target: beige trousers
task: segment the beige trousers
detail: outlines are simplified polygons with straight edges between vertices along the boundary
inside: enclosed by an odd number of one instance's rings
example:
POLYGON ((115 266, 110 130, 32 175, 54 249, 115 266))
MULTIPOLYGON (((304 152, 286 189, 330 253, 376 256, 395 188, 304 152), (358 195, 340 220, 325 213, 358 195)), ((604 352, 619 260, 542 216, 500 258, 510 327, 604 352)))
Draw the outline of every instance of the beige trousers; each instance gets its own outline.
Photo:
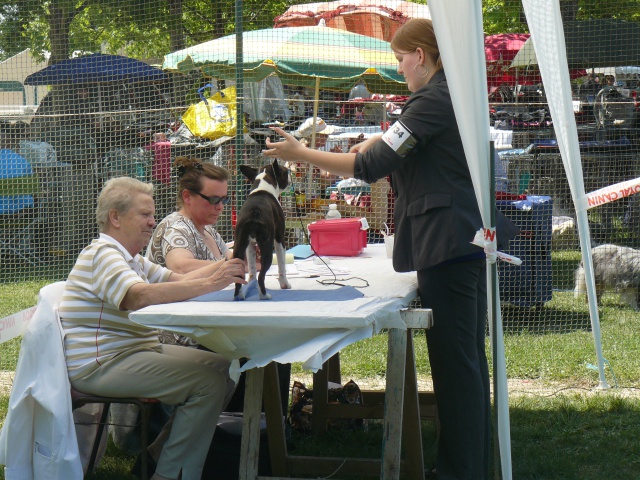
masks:
POLYGON ((177 345, 162 345, 162 352, 146 349, 133 350, 119 355, 84 378, 73 382, 73 387, 81 392, 114 397, 139 397, 154 398, 166 404, 176 406, 172 419, 158 437, 165 440, 155 472, 164 477, 176 480, 182 471, 182 480, 199 480, 220 413, 231 397, 236 386, 229 376, 229 361, 214 353, 177 345))

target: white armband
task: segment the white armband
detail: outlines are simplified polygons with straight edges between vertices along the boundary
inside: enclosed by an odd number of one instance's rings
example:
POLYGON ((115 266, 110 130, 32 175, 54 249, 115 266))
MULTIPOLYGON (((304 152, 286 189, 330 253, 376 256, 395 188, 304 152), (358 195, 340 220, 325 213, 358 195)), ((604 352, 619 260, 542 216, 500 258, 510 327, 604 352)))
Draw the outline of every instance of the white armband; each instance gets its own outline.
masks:
POLYGON ((411 131, 400 121, 398 120, 386 131, 382 137, 382 140, 394 151, 403 158, 407 156, 418 143, 417 139, 413 136, 411 131))

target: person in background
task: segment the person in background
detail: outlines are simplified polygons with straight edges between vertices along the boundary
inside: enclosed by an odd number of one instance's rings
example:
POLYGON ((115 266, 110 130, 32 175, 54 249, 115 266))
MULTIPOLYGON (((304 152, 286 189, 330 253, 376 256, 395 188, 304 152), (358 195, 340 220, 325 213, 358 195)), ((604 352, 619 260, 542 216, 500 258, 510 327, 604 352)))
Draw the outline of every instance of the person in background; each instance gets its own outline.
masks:
MULTIPOLYGON (((27 159, 18 153, 19 151, 20 140, 25 137, 27 126, 21 122, 14 124, 7 122, 0 123, 0 179, 8 179, 28 176, 33 174, 32 168, 27 159)), ((0 215, 13 215, 25 209, 34 207, 34 200, 33 195, 27 194, 23 195, 0 195, 0 215)))
MULTIPOLYGON (((306 162, 339 175, 360 179, 371 183, 390 174, 395 195, 395 247, 393 251, 393 267, 398 272, 416 271, 422 305, 433 310, 434 326, 427 331, 428 351, 441 429, 438 442, 436 468, 431 473, 439 479, 478 480, 489 478, 490 417, 490 382, 485 346, 486 317, 487 313, 485 253, 471 242, 482 222, 431 20, 411 19, 398 30, 390 45, 398 61, 398 72, 404 76, 411 95, 404 107, 398 121, 384 134, 374 136, 355 146, 347 153, 323 152, 302 147, 294 137, 278 128, 273 129, 285 139, 278 142, 267 141, 266 156, 306 162)), ((506 219, 498 214, 498 238, 504 241, 502 228, 506 219)), ((517 233, 513 225, 505 238, 517 233)))
POLYGON ((305 118, 306 112, 306 107, 305 102, 304 91, 303 87, 296 87, 295 91, 289 100, 288 105, 292 115, 291 120, 294 121, 301 121, 305 118))
POLYGON ((600 80, 599 76, 597 76, 592 72, 587 75, 587 79, 579 88, 579 95, 594 95, 598 93, 601 88, 600 80))
POLYGON ((151 177, 154 184, 154 197, 159 218, 163 218, 174 210, 175 206, 175 198, 172 190, 171 179, 171 143, 167 138, 165 133, 154 133, 152 142, 144 147, 146 150, 151 152, 153 156, 151 171, 151 177))
MULTIPOLYGON (((328 145, 329 136, 335 132, 336 127, 333 125, 327 125, 322 119, 320 124, 322 128, 316 130, 315 144, 314 148, 325 151, 343 152, 341 144, 337 144, 328 145)), ((318 191, 316 193, 323 197, 327 197, 326 192, 326 188, 333 185, 342 178, 321 169, 314 168, 313 178, 318 180, 316 184, 318 191)), ((295 131, 293 135, 299 138, 301 143, 311 149, 312 128, 301 128, 295 131)), ((307 165, 299 165, 292 163, 290 167, 293 176, 298 178, 300 183, 306 176, 307 165), (303 172, 300 175, 298 168, 303 172)), ((303 125, 307 124, 313 118, 309 118, 303 125)), ((297 188, 302 188, 302 185, 296 185, 297 188)))
POLYGON ((151 305, 181 301, 224 288, 233 283, 245 284, 245 263, 237 259, 214 263, 186 274, 177 273, 153 263, 139 254, 148 242, 155 226, 153 192, 153 186, 128 177, 116 177, 106 182, 97 200, 96 218, 100 233, 80 254, 68 277, 59 312, 65 335, 64 346, 67 367, 72 387, 80 392, 103 396, 156 398, 163 403, 176 406, 174 414, 154 443, 149 448, 149 454, 158 463, 152 480, 174 479, 199 480, 220 413, 236 385, 229 377, 229 362, 214 353, 158 343, 157 331, 129 321, 128 312, 151 305))

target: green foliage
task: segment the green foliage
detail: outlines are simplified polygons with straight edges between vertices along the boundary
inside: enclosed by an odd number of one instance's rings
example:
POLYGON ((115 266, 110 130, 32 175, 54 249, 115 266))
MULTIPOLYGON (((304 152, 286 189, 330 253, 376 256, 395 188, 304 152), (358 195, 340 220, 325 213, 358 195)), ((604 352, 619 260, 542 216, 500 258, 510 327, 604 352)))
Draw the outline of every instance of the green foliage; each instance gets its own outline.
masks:
MULTIPOLYGON (((64 59, 75 51, 91 52, 123 53, 132 57, 159 59, 173 50, 230 34, 235 31, 235 1, 227 0, 216 2, 205 0, 132 0, 125 2, 110 0, 55 0, 26 0, 14 1, 0 8, 0 58, 6 58, 29 47, 43 58, 45 53, 57 49, 58 45, 52 45, 51 37, 57 34, 65 37, 60 45, 64 59)), ((484 31, 488 34, 524 32, 528 30, 521 2, 517 0, 483 0, 484 31)), ((640 11, 636 0, 622 0, 614 3, 583 0, 561 0, 562 15, 571 18, 605 18, 609 17, 640 20, 640 11)), ((292 2, 284 0, 245 0, 243 4, 243 27, 246 31, 261 28, 271 28, 275 17, 283 13, 292 2)))
POLYGON ((484 30, 486 34, 491 35, 501 33, 521 33, 529 31, 525 22, 522 22, 522 5, 520 1, 508 0, 483 0, 483 16, 484 30))
MULTIPOLYGON (((5 5, 0 12, 0 45, 4 46, 0 54, 4 59, 29 47, 43 59, 45 53, 56 48, 51 39, 62 23, 67 23, 69 30, 66 39, 65 58, 75 51, 89 52, 120 53, 136 58, 161 58, 172 50, 172 45, 188 46, 235 32, 235 2, 231 0, 212 2, 205 0, 141 0, 118 2, 111 0, 88 0, 81 2, 73 0, 41 1, 27 0, 19 3, 5 5), (170 4, 179 6, 178 14, 170 9, 170 4)), ((255 0, 248 0, 244 2, 243 15, 244 30, 272 27, 274 17, 284 12, 289 4, 281 0, 266 2, 255 0)), ((64 35, 64 31, 59 29, 58 33, 64 35)))

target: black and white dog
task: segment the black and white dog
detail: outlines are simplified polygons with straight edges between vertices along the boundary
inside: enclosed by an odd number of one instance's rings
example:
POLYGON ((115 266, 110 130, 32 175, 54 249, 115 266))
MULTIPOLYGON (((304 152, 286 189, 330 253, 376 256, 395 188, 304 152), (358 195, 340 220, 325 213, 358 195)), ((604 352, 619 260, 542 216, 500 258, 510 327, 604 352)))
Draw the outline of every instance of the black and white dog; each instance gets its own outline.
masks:
MULTIPOLYGON (((261 269, 258 277, 259 295, 261 300, 268 300, 272 297, 267 293, 264 282, 266 274, 272 264, 274 248, 277 260, 279 274, 278 278, 281 289, 287 289, 291 288, 286 276, 286 251, 284 243, 285 227, 285 216, 278 199, 280 194, 289 185, 289 171, 275 160, 270 164, 266 165, 257 170, 244 164, 239 167, 243 174, 253 183, 251 191, 238 214, 235 235, 234 249, 233 254, 234 258, 247 259, 250 276, 250 280, 256 277, 256 243, 260 249, 261 269)), ((244 295, 241 284, 236 284, 234 296, 234 300, 244 300, 244 295)))
MULTIPOLYGON (((632 248, 610 244, 603 244, 592 249, 593 266, 597 300, 599 305, 603 293, 607 288, 619 291, 621 295, 621 300, 638 310, 640 302, 640 251, 632 248)), ((574 294, 576 298, 586 293, 586 286, 583 262, 581 260, 580 265, 575 274, 575 285, 574 294)))

